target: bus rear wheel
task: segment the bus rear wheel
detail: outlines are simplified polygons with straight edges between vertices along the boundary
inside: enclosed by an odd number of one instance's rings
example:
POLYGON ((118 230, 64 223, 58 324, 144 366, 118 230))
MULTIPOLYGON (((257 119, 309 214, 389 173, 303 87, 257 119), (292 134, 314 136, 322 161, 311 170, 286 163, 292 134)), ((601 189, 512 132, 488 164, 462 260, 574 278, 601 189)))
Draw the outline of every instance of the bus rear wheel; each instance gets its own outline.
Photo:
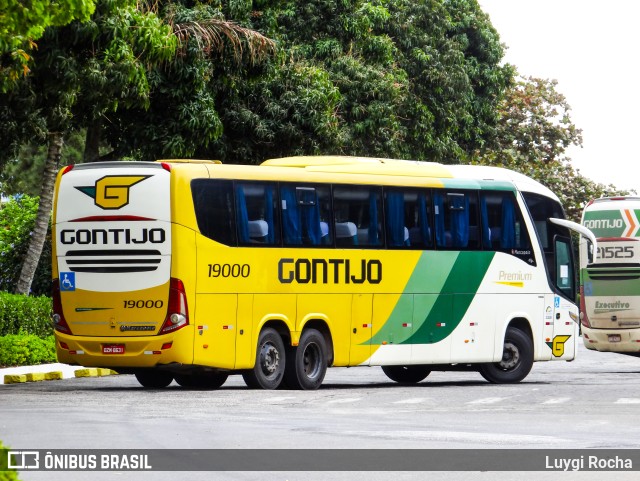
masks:
POLYGON ((506 332, 504 343, 502 360, 500 362, 483 364, 479 370, 480 374, 488 381, 496 384, 515 383, 519 382, 529 374, 533 364, 533 345, 530 337, 520 329, 509 327, 506 332))
POLYGON ((264 328, 260 334, 257 348, 255 365, 253 369, 246 371, 242 374, 244 380, 248 387, 256 389, 277 389, 282 382, 284 374, 286 361, 286 356, 284 344, 280 335, 274 328, 264 328))
POLYGON ((286 386, 293 389, 312 390, 318 389, 322 383, 326 373, 327 367, 327 349, 325 339, 321 332, 315 329, 307 329, 302 334, 298 346, 291 349, 288 353, 285 372, 285 382, 286 386))
POLYGON ((415 365, 409 365, 407 366, 382 366, 382 370, 388 378, 398 383, 413 384, 417 383, 425 379, 431 372, 427 366, 415 365))
POLYGON ((168 372, 157 370, 146 370, 144 371, 139 371, 135 373, 135 376, 138 381, 143 387, 153 389, 159 389, 167 387, 173 380, 173 375, 168 372))
POLYGON ((222 386, 226 381, 229 375, 225 373, 209 372, 194 374, 175 374, 175 381, 181 386, 187 388, 216 389, 222 386))

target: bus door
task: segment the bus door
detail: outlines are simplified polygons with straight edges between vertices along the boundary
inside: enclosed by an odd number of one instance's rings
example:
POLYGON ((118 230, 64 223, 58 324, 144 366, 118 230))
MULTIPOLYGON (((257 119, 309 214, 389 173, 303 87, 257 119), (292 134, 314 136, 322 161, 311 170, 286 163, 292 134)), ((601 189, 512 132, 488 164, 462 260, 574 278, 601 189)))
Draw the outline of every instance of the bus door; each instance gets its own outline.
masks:
POLYGON ((565 359, 573 359, 576 354, 578 331, 577 327, 579 320, 577 307, 571 300, 575 299, 576 294, 574 265, 573 260, 571 238, 562 236, 554 236, 554 273, 552 277, 554 280, 556 293, 552 296, 552 300, 547 300, 545 308, 545 342, 550 349, 552 360, 565 359), (553 333, 548 329, 549 313, 552 318, 553 333))

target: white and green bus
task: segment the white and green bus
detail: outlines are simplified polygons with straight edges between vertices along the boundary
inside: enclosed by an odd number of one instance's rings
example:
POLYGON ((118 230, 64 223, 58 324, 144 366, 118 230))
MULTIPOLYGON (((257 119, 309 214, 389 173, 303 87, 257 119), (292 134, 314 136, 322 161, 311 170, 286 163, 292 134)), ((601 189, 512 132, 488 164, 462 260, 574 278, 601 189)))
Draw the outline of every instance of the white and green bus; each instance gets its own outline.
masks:
POLYGON ((581 261, 581 321, 584 345, 589 349, 606 352, 617 352, 636 356, 640 355, 640 197, 609 197, 591 201, 583 210, 582 225, 591 230, 597 239, 597 252, 594 257, 585 241, 581 242, 580 255, 581 261))
POLYGON ((241 374, 249 386, 270 389, 282 387, 318 389, 329 366, 380 366, 390 379, 400 382, 420 382, 433 370, 476 370, 493 383, 510 383, 524 380, 535 361, 572 360, 576 354, 578 312, 570 231, 562 222, 563 209, 552 191, 523 175, 503 169, 372 158, 325 156, 271 159, 259 166, 225 165, 215 161, 118 162, 81 165, 61 170, 57 178, 53 227, 54 315, 58 358, 64 363, 111 368, 135 374, 144 387, 164 387, 174 381, 183 386, 220 386, 231 374, 241 374))

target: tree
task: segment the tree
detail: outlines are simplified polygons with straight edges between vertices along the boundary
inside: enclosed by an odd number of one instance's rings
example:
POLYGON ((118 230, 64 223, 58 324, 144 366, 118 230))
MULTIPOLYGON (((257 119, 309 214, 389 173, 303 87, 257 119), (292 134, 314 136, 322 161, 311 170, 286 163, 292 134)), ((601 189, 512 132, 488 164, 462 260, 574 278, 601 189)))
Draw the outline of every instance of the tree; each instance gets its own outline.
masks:
MULTIPOLYGON (((42 181, 42 176, 47 155, 47 144, 29 143, 21 146, 15 158, 8 159, 0 173, 0 195, 5 196, 24 194, 31 196, 37 196, 40 192, 42 181)), ((82 130, 72 132, 68 135, 63 148, 60 166, 82 163, 85 144, 86 131, 82 130)))
POLYGON ((8 0, 0 0, 0 65, 0 94, 8 91, 15 83, 20 76, 28 74, 32 48, 36 47, 36 41, 42 36, 46 28, 52 26, 64 26, 75 20, 86 21, 95 9, 96 0, 30 0, 26 1, 8 0))
POLYGON ((189 1, 157 2, 158 14, 171 29, 178 41, 178 53, 171 61, 151 68, 149 73, 150 103, 143 108, 138 105, 124 107, 104 115, 104 138, 113 148, 113 152, 100 159, 131 157, 141 160, 154 160, 161 158, 193 157, 203 154, 210 145, 221 136, 223 128, 219 111, 219 92, 226 89, 233 91, 233 85, 248 80, 244 77, 245 67, 250 68, 269 58, 275 51, 275 43, 258 32, 225 18, 220 3, 215 1, 194 5, 189 1))
POLYGON ((39 207, 34 230, 16 287, 16 293, 28 293, 45 239, 52 205, 53 185, 65 136, 90 119, 96 119, 106 111, 118 109, 118 105, 148 104, 149 94, 147 75, 147 65, 171 60, 177 43, 170 27, 166 25, 152 12, 139 8, 135 0, 105 0, 98 4, 90 22, 75 22, 66 27, 50 28, 46 31, 34 56, 33 68, 29 76, 19 79, 15 88, 3 96, 0 108, 0 130, 12 134, 6 142, 15 148, 26 140, 40 139, 49 145, 42 182, 39 207))
POLYGON ((573 124, 570 114, 571 108, 564 95, 556 90, 557 81, 530 77, 525 78, 519 77, 506 92, 498 108, 499 119, 494 138, 482 149, 475 152, 472 157, 474 163, 504 167, 521 172, 541 182, 558 195, 570 219, 579 223, 583 206, 591 199, 603 196, 626 195, 628 191, 618 190, 612 185, 599 184, 585 177, 572 165, 571 160, 567 155, 567 149, 571 146, 582 146, 582 132, 573 124))
MULTIPOLYGON (((243 62, 234 61, 232 55, 204 55, 195 37, 188 41, 183 56, 168 66, 154 70, 150 78, 152 93, 149 109, 121 109, 108 115, 104 137, 114 146, 114 155, 149 160, 172 156, 195 156, 242 163, 258 163, 267 158, 294 154, 339 153, 457 162, 492 136, 496 120, 495 107, 512 74, 512 67, 499 65, 503 52, 497 34, 475 0, 393 0, 389 2, 356 0, 264 0, 253 2, 211 1, 196 8, 189 1, 158 4, 164 18, 170 12, 176 24, 197 24, 217 12, 219 19, 230 19, 249 31, 258 31, 277 42, 278 49, 274 57, 243 56, 243 62)), ((243 53, 253 41, 268 47, 262 37, 242 36, 243 53)))
MULTIPOLYGON (((231 47, 235 57, 241 57, 245 38, 249 57, 254 58, 254 53, 269 51, 274 44, 258 34, 216 17, 208 6, 197 4, 191 11, 171 2, 163 3, 162 18, 158 15, 158 3, 148 5, 131 0, 100 0, 90 22, 75 22, 64 28, 51 28, 46 31, 35 56, 32 74, 18 83, 15 88, 2 98, 0 105, 0 130, 6 134, 0 144, 8 147, 2 152, 4 162, 26 139, 47 142, 48 146, 40 197, 40 206, 33 235, 16 291, 27 293, 44 240, 50 212, 54 178, 59 162, 64 137, 81 128, 87 128, 84 161, 97 161, 103 123, 108 114, 122 109, 142 111, 149 108, 151 87, 155 75, 163 75, 162 69, 153 69, 158 64, 170 72, 172 63, 191 56, 209 55, 213 49, 222 52, 231 47), (180 11, 198 18, 180 22, 175 21, 180 11)), ((205 119, 211 120, 207 109, 200 109, 198 90, 190 95, 196 103, 178 105, 182 113, 192 110, 197 113, 205 112, 205 119)), ((204 122, 201 130, 194 129, 192 124, 185 128, 196 135, 210 129, 210 124, 204 122)), ((181 155, 191 152, 188 148, 180 150, 170 141, 169 152, 181 155)), ((201 83, 211 73, 205 68, 192 78, 201 83)), ((185 62, 181 73, 193 71, 194 63, 185 62)), ((199 136, 200 141, 219 135, 215 133, 199 136)))
MULTIPOLYGON (((0 205, 0 291, 12 291, 15 287, 28 246, 35 223, 38 207, 38 198, 26 195, 14 195, 0 205)), ((46 245, 32 284, 32 290, 35 295, 41 295, 49 292, 51 284, 50 241, 46 245)), ((46 238, 50 237, 49 231, 46 238)))
POLYGON ((496 120, 495 107, 512 74, 511 68, 498 65, 504 53, 497 34, 475 1, 414 0, 373 1, 353 0, 310 0, 303 2, 290 0, 282 2, 260 2, 261 8, 246 18, 253 26, 278 41, 282 51, 276 65, 271 64, 254 80, 240 84, 235 90, 219 96, 223 135, 210 151, 222 160, 256 163, 266 158, 300 153, 311 154, 324 152, 458 162, 469 148, 477 148, 490 136, 496 120))

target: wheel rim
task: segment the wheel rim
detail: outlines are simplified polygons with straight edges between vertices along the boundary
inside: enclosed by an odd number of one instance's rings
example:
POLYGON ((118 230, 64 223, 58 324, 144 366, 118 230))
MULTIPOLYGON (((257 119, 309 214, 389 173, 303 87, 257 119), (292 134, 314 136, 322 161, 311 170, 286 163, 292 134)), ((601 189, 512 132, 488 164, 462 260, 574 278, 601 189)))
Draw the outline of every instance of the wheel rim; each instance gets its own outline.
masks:
POLYGON ((321 361, 322 358, 320 349, 318 345, 314 343, 310 343, 306 348, 303 354, 303 369, 306 376, 310 379, 317 377, 320 371, 321 361))
POLYGON ((270 343, 266 343, 261 347, 260 358, 260 363, 261 369, 263 374, 268 377, 272 377, 277 374, 280 363, 280 354, 276 346, 270 343))
POLYGON ((520 362, 520 352, 516 345, 511 342, 506 341, 504 345, 503 357, 499 365, 501 369, 506 370, 512 370, 517 367, 520 362))

